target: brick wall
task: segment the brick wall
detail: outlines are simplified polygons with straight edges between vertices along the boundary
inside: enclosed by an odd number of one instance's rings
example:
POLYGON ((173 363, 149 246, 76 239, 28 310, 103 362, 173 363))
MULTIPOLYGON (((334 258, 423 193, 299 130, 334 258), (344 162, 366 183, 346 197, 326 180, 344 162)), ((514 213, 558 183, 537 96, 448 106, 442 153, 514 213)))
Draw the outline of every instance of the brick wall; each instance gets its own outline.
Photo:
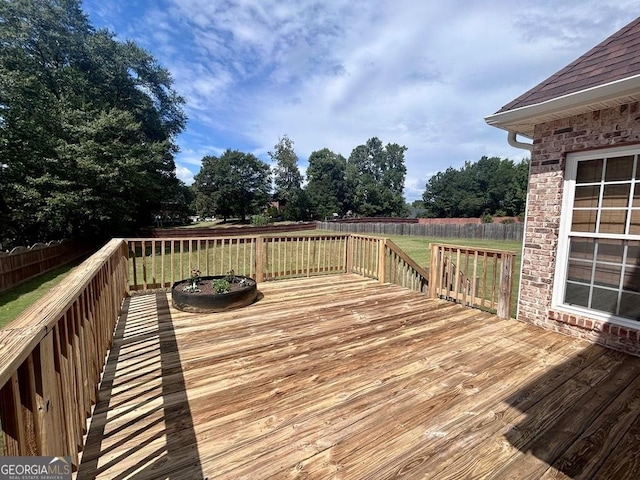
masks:
POLYGON ((640 142, 640 111, 638 103, 632 103, 537 125, 534 134, 524 247, 518 319, 546 328, 599 343, 617 349, 640 355, 640 332, 583 317, 552 310, 551 305, 562 201, 563 177, 566 153, 636 143, 640 142))

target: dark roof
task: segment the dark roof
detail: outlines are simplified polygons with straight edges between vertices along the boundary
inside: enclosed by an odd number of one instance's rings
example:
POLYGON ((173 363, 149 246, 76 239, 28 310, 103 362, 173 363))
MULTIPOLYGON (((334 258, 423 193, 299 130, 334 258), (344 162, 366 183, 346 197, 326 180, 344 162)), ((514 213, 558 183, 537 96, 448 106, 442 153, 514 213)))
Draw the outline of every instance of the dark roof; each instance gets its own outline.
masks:
POLYGON ((639 17, 567 66, 500 109, 497 113, 537 104, 573 93, 581 91, 640 74, 640 17, 639 17))

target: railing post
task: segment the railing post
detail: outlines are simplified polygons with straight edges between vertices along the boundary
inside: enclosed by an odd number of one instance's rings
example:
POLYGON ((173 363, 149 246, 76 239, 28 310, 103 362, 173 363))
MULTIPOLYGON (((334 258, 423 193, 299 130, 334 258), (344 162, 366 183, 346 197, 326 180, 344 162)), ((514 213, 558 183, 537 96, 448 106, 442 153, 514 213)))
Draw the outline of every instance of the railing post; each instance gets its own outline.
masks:
POLYGON ((379 283, 385 283, 386 277, 386 238, 380 238, 378 242, 378 268, 377 274, 379 283))
POLYGON ((439 244, 430 244, 431 253, 430 260, 429 283, 428 288, 429 286, 428 294, 430 298, 437 298, 437 289, 438 277, 440 274, 438 266, 439 266, 438 258, 439 252, 439 244))
POLYGON ((510 308, 512 289, 512 282, 514 258, 514 254, 506 254, 502 256, 502 266, 500 276, 500 280, 499 295, 497 309, 497 316, 500 318, 510 318, 510 308))
POLYGON ((345 261, 346 269, 346 273, 353 273, 353 258, 354 242, 352 234, 348 234, 346 238, 346 257, 345 261))
MULTIPOLYGON (((129 240, 123 240, 122 250, 124 261, 125 268, 124 269, 124 276, 125 296, 130 296, 130 286, 131 280, 129 276, 130 272, 129 271, 129 240)), ((134 271, 135 273, 135 268, 134 271)))
POLYGON ((263 261, 264 241, 264 237, 257 235, 255 243, 255 264, 256 282, 264 282, 264 268, 263 261))

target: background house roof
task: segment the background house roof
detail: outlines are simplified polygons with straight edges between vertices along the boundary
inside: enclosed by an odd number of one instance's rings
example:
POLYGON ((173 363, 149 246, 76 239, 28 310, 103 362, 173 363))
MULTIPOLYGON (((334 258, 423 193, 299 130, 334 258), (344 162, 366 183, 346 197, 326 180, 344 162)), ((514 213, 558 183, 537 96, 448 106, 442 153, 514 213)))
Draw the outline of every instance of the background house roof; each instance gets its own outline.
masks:
POLYGON ((506 105, 493 115, 486 118, 486 123, 532 137, 535 124, 607 107, 640 100, 640 17, 635 20, 553 75, 506 105))

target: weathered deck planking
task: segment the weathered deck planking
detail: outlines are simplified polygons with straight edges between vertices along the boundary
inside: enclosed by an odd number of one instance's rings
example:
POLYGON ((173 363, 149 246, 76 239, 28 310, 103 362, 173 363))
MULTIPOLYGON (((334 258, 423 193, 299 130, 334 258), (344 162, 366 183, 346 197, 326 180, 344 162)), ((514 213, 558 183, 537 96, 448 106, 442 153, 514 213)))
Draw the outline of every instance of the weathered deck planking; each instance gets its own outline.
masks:
POLYGON ((637 446, 640 433, 640 359, 447 302, 428 299, 420 293, 353 275, 341 275, 262 283, 260 301, 244 309, 211 315, 186 314, 170 308, 170 299, 164 294, 131 297, 125 302, 89 431, 78 478, 194 479, 289 478, 307 479, 464 478, 639 478, 640 462, 637 446))

